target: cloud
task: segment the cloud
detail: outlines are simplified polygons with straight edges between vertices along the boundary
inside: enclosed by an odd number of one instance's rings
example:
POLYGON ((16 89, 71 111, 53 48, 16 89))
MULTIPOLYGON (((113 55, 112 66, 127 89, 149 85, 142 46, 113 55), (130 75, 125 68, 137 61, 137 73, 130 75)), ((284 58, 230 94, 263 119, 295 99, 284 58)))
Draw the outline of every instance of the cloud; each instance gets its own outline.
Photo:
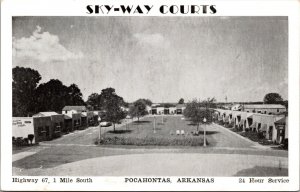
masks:
POLYGON ((58 36, 51 34, 48 32, 42 32, 42 28, 40 26, 36 26, 36 28, 33 32, 31 36, 27 38, 23 37, 19 39, 13 38, 13 56, 16 58, 29 58, 36 59, 42 62, 57 61, 65 61, 73 59, 78 59, 83 57, 83 54, 80 52, 78 53, 74 53, 70 51, 62 45, 60 44, 58 36))
POLYGON ((135 33, 133 36, 140 44, 145 45, 151 46, 153 47, 168 48, 170 45, 170 43, 162 34, 158 33, 151 34, 139 33, 135 33))

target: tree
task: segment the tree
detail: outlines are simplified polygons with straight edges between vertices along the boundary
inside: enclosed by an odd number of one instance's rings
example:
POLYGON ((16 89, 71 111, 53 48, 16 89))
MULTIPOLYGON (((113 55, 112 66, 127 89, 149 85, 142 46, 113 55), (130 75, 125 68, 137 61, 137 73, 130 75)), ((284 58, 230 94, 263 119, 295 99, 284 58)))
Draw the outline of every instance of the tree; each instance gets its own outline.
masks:
POLYGON ((121 106, 122 107, 123 107, 125 103, 122 97, 118 96, 115 92, 115 89, 111 88, 105 88, 107 89, 103 89, 100 95, 100 101, 101 109, 105 112, 105 116, 106 120, 112 123, 113 123, 114 131, 115 133, 115 125, 116 123, 120 123, 120 121, 126 117, 126 112, 122 110, 121 106))
POLYGON ((212 110, 207 107, 204 107, 204 103, 205 104, 203 101, 201 102, 196 99, 193 99, 191 102, 187 103, 186 108, 184 111, 184 116, 189 119, 195 124, 197 125, 197 132, 199 129, 200 124, 201 124, 205 123, 203 121, 205 117, 206 121, 206 124, 208 124, 212 122, 212 110))
POLYGON ((138 101, 140 101, 144 103, 146 105, 151 106, 152 105, 152 101, 148 99, 140 98, 142 99, 138 99, 138 101))
POLYGON ((217 107, 216 103, 216 99, 213 97, 211 98, 209 97, 205 100, 203 100, 201 105, 206 108, 216 108, 217 107))
POLYGON ((100 110, 100 95, 97 93, 92 93, 92 94, 88 96, 88 99, 86 103, 92 110, 100 110))
POLYGON ((270 93, 266 94, 263 100, 264 103, 267 104, 281 104, 283 103, 283 99, 282 99, 281 95, 280 95, 277 93, 270 93))
POLYGON ((13 80, 12 85, 12 100, 13 116, 28 116, 33 114, 36 113, 35 91, 37 86, 37 85, 41 79, 39 72, 30 68, 19 67, 15 67, 12 71, 13 80))
POLYGON ((182 97, 178 102, 178 104, 184 104, 184 99, 182 97))
POLYGON ((139 122, 139 118, 143 116, 148 114, 146 107, 146 105, 147 105, 145 100, 141 99, 140 99, 136 101, 135 101, 131 107, 129 109, 129 115, 133 117, 137 117, 139 122))
POLYGON ((76 106, 80 105, 84 105, 84 102, 82 98, 82 94, 81 91, 76 84, 71 84, 68 88, 67 86, 67 91, 68 99, 67 104, 70 105, 76 105, 76 106))
POLYGON ((39 85, 36 92, 37 96, 38 108, 39 111, 54 111, 58 112, 62 110, 62 109, 65 105, 69 105, 70 99, 68 87, 62 84, 62 82, 56 79, 51 79, 51 80, 45 83, 39 85))

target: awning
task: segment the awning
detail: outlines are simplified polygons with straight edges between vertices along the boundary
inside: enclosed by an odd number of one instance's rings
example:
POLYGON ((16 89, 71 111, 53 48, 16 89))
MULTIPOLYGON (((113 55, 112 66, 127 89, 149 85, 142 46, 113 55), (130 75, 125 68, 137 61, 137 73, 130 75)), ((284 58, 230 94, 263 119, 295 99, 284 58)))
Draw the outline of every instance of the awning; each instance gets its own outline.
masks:
POLYGON ((279 120, 274 123, 276 124, 285 125, 286 123, 286 118, 284 117, 279 120))
POLYGON ((249 118, 253 118, 253 113, 247 113, 247 116, 245 117, 249 118))
POLYGON ((64 119, 67 120, 71 119, 73 118, 67 115, 64 115, 64 119))

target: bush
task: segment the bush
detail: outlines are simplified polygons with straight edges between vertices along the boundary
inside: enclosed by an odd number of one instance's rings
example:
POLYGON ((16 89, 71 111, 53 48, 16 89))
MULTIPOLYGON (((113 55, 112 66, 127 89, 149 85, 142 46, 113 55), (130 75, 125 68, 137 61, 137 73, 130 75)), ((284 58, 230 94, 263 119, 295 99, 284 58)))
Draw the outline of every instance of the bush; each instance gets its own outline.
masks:
POLYGON ((265 138, 263 132, 259 132, 257 133, 258 139, 264 139, 265 138))
POLYGON ((12 138, 12 142, 13 146, 20 147, 24 146, 28 146, 29 144, 29 140, 28 138, 18 137, 17 138, 13 137, 12 138))
MULTIPOLYGON (((132 137, 112 136, 105 136, 101 141, 100 143, 106 145, 132 145, 143 146, 147 145, 158 146, 203 146, 203 138, 198 136, 192 136, 188 137, 182 136, 175 136, 171 138, 146 136, 146 137, 141 138, 132 137)), ((99 144, 99 139, 98 139, 94 142, 95 146, 99 144)), ((208 141, 207 144, 208 146, 208 141)))

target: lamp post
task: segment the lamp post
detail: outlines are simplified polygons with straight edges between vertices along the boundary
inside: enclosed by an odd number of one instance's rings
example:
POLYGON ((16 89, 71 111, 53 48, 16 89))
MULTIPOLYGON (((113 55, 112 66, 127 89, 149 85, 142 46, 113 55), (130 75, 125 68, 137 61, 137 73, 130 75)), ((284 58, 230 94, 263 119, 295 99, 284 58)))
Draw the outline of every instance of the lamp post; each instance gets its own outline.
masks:
POLYGON ((153 126, 153 132, 156 133, 156 118, 154 114, 153 119, 154 117, 153 126))
POLYGON ((100 123, 101 119, 99 116, 98 120, 99 124, 99 144, 100 146, 101 138, 101 121, 100 123))
POLYGON ((206 121, 207 121, 205 117, 204 118, 203 120, 204 124, 204 142, 203 146, 206 147, 206 121))

